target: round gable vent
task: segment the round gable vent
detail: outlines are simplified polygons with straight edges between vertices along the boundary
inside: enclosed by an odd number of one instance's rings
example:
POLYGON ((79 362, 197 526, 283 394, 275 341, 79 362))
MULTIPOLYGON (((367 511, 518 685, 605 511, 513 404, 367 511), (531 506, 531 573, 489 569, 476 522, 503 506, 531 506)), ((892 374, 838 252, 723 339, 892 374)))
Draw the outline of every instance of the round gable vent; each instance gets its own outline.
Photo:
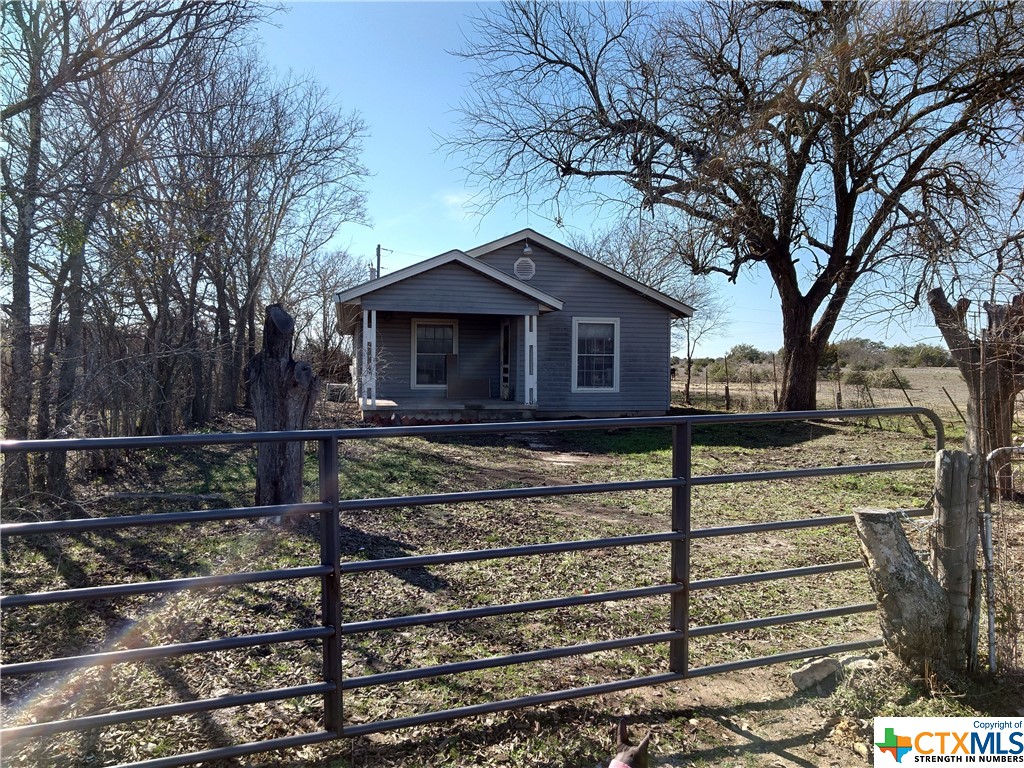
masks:
POLYGON ((514 264, 513 270, 516 277, 521 280, 529 280, 536 274, 536 268, 535 264, 530 258, 522 257, 517 260, 514 264))

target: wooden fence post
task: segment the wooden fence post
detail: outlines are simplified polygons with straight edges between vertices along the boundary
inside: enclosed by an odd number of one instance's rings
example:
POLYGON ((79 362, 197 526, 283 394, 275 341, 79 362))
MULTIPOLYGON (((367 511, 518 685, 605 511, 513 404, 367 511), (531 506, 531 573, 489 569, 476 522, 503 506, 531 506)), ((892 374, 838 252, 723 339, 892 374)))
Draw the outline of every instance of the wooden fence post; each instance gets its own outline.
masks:
POLYGON ((728 364, 728 355, 725 355, 724 359, 725 375, 725 410, 730 412, 731 408, 730 387, 728 364))
MULTIPOLYGON (((291 355, 295 321, 279 303, 266 307, 262 350, 249 361, 245 369, 246 379, 258 431, 291 431, 304 429, 320 391, 320 381, 308 362, 295 361, 291 355)), ((304 461, 304 446, 301 441, 287 442, 259 443, 257 453, 256 505, 294 504, 302 502, 302 473, 304 461)))
POLYGON ((942 450, 935 455, 935 524, 932 545, 931 570, 950 600, 946 635, 948 639, 948 661, 952 669, 966 670, 970 652, 971 591, 978 541, 979 469, 976 457, 964 451, 942 450))

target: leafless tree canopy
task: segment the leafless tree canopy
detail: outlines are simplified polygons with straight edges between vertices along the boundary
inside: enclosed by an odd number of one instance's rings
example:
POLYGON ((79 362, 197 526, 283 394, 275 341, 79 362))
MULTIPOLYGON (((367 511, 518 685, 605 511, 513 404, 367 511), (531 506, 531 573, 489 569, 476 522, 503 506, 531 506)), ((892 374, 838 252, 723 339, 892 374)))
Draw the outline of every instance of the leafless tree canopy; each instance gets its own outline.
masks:
MULTIPOLYGON (((365 220, 361 142, 367 128, 357 113, 343 111, 313 80, 275 77, 247 46, 249 28, 272 9, 240 0, 213 3, 142 0, 136 2, 7 4, 0 32, 11 76, 3 78, 0 235, 5 279, 0 286, 3 308, 3 413, 6 438, 163 433, 197 425, 242 403, 244 362, 256 353, 264 305, 285 300, 302 325, 297 334, 323 341, 323 282, 345 279, 348 257, 324 250, 341 225, 365 220)), ((69 473, 63 456, 30 468, 22 455, 5 463, 3 497, 8 502, 29 489, 67 498, 69 473)))
POLYGON ((765 268, 774 281, 784 313, 784 384, 781 408, 813 408, 817 362, 853 289, 863 277, 884 274, 922 280, 922 265, 974 248, 980 231, 988 234, 1008 181, 1019 189, 1021 106, 1024 102, 1024 24, 1018 4, 924 2, 805 2, 664 4, 507 2, 478 21, 478 39, 463 53, 479 66, 474 92, 463 105, 462 131, 449 145, 469 158, 466 167, 481 179, 493 198, 543 196, 563 207, 587 196, 629 196, 650 210, 681 219, 687 238, 685 256, 696 269, 736 278, 744 268, 765 268))

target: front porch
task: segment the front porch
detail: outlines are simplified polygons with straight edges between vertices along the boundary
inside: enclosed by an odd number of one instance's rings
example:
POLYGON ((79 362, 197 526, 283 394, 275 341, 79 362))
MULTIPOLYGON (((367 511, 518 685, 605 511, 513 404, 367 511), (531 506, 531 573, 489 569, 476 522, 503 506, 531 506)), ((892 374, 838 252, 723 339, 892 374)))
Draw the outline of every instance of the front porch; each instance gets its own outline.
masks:
POLYGON ((340 332, 353 337, 353 380, 363 418, 387 422, 397 418, 430 421, 485 421, 530 418, 538 402, 538 321, 541 314, 560 311, 564 302, 527 283, 456 250, 336 294, 340 332))
POLYGON ((423 422, 469 422, 531 419, 538 401, 537 315, 445 314, 434 311, 429 316, 409 312, 360 309, 353 325, 356 351, 353 379, 360 411, 365 420, 389 424, 399 419, 423 422))
POLYGON ((405 424, 506 422, 534 420, 536 406, 495 398, 463 399, 451 399, 443 397, 429 398, 409 398, 398 401, 378 398, 374 404, 359 402, 361 416, 364 421, 382 425, 405 424))

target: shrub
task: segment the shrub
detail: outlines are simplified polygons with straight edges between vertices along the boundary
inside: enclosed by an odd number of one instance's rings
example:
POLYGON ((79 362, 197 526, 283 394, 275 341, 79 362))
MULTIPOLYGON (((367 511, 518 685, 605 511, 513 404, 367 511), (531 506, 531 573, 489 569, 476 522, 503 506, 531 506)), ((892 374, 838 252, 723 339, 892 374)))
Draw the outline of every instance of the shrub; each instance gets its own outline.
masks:
POLYGON ((731 362, 739 363, 743 362, 752 363, 761 363, 768 359, 770 363, 771 353, 767 353, 757 349, 751 345, 747 344, 739 344, 732 347, 727 354, 731 362))
POLYGON ((868 385, 868 374, 863 370, 855 368, 855 369, 847 371, 842 378, 843 383, 856 386, 859 385, 868 385))

